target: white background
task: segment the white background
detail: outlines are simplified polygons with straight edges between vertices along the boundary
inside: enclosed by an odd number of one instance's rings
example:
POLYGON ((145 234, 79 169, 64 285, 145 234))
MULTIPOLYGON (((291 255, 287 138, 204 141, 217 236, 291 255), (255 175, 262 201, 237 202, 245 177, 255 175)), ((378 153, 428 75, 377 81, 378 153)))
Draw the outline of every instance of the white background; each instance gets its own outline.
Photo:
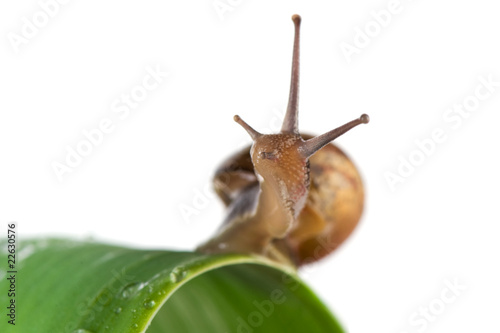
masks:
POLYGON ((21 237, 54 236, 85 238, 143 248, 190 249, 210 236, 223 217, 223 206, 212 197, 191 218, 182 217, 179 208, 193 205, 196 191, 204 191, 216 166, 229 154, 250 142, 248 135, 231 119, 236 112, 259 131, 271 126, 287 104, 293 33, 291 15, 298 12, 302 17, 300 129, 311 134, 324 132, 366 112, 371 116, 371 124, 357 128, 336 142, 353 157, 366 182, 367 203, 362 222, 348 242, 332 256, 301 273, 351 332, 498 332, 499 296, 499 163, 498 157, 500 86, 454 129, 443 117, 447 110, 475 93, 481 75, 500 82, 499 7, 491 0, 460 1, 400 0, 400 12, 348 63, 340 48, 342 42, 352 44, 357 31, 375 19, 369 13, 387 8, 389 1, 262 1, 252 0, 230 1, 232 10, 219 15, 210 1, 69 1, 16 52, 8 36, 22 35, 23 17, 30 19, 42 9, 37 1, 25 0, 0 4, 0 115, 0 220, 18 222, 21 237), (51 165, 54 161, 65 163, 67 145, 74 148, 85 138, 81 131, 95 129, 103 118, 113 119, 114 130, 60 182, 51 165), (400 156, 407 159, 418 148, 414 141, 429 138, 435 128, 442 128, 447 138, 392 192, 383 174, 397 171, 400 156), (168 71, 169 76, 123 121, 112 109, 113 102, 142 82, 148 66, 168 71), (441 293, 448 295, 446 279, 468 288, 441 310, 441 293), (419 308, 432 306, 439 314, 425 325, 409 323, 419 308))

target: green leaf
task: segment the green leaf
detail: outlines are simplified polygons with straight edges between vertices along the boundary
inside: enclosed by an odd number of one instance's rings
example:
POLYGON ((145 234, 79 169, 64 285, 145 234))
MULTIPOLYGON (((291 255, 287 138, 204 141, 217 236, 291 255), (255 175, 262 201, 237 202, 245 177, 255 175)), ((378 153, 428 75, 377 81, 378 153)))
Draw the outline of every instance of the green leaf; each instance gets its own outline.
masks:
MULTIPOLYGON (((191 252, 140 250, 95 243, 58 240, 35 240, 22 243, 16 255, 18 261, 15 285, 16 325, 7 324, 9 317, 2 314, 1 332, 55 332, 59 333, 120 332, 225 333, 292 332, 344 332, 325 306, 298 277, 293 270, 256 256, 238 255, 207 255, 191 252)), ((3 276, 0 283, 0 303, 5 314, 10 300, 6 292, 10 287, 9 273, 0 272, 3 276)))

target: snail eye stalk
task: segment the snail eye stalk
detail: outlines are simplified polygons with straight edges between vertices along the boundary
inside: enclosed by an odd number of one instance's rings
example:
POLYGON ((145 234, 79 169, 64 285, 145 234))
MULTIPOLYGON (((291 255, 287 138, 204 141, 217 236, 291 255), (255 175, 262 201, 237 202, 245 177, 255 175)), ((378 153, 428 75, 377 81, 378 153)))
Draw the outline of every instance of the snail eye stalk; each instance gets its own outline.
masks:
POLYGON ((304 157, 309 157, 317 151, 333 140, 347 132, 353 128, 361 124, 367 124, 369 121, 369 116, 366 114, 362 114, 359 118, 351 121, 337 128, 325 133, 321 135, 308 140, 303 143, 302 148, 302 153, 304 157))

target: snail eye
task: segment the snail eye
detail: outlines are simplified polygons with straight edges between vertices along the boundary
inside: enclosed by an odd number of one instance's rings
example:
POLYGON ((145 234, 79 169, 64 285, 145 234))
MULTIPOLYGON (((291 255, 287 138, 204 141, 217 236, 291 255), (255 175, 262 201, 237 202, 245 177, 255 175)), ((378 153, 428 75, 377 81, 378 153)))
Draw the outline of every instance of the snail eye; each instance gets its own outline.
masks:
POLYGON ((260 157, 263 159, 274 160, 276 159, 276 155, 272 152, 260 152, 260 157))

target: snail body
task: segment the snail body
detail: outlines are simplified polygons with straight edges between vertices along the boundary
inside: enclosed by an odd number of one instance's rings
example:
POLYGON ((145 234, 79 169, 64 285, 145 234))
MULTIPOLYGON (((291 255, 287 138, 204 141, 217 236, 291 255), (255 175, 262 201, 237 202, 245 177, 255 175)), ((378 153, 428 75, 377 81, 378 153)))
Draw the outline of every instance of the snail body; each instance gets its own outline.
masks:
POLYGON ((291 81, 288 108, 279 134, 260 134, 238 116, 233 117, 248 133, 253 141, 252 146, 231 156, 217 169, 214 179, 215 190, 229 210, 217 234, 196 250, 207 253, 217 253, 230 252, 258 254, 297 267, 320 259, 330 253, 347 238, 357 224, 363 210, 364 192, 360 175, 352 162, 341 150, 329 142, 361 123, 368 123, 369 117, 364 115, 320 136, 301 135, 298 130, 299 45, 301 17, 295 14, 292 18, 295 28, 291 81))

